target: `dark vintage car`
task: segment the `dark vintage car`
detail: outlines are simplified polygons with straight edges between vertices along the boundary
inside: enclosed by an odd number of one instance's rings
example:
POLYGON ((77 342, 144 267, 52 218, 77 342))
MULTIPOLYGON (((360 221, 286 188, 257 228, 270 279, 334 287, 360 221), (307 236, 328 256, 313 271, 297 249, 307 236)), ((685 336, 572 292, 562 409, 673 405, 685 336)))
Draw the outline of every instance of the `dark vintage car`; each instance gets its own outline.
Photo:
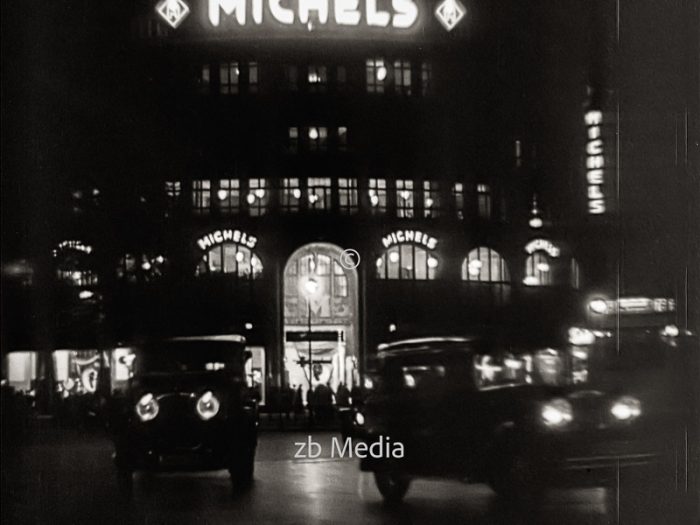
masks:
POLYGON ((150 342, 137 348, 126 358, 132 375, 124 396, 115 400, 110 423, 115 443, 115 459, 120 487, 128 495, 131 491, 134 471, 142 470, 164 471, 229 469, 234 490, 246 489, 253 481, 258 421, 257 406, 247 387, 244 366, 250 355, 245 349, 245 339, 239 335, 213 337, 182 337, 150 342))
POLYGON ((614 486, 620 482, 619 473, 646 468, 651 480, 661 483, 658 470, 671 444, 669 437, 678 417, 669 400, 673 395, 660 375, 673 374, 672 365, 666 366, 666 351, 635 340, 622 352, 610 333, 573 329, 569 335, 574 344, 564 343, 557 348, 519 344, 493 338, 428 338, 407 340, 381 345, 366 385, 372 389, 362 405, 354 410, 345 427, 345 435, 369 444, 388 440, 404 444, 403 458, 368 455, 360 461, 361 470, 374 472, 376 485, 386 501, 396 503, 403 499, 413 477, 450 477, 471 482, 486 482, 500 495, 512 500, 534 502, 551 486, 614 486))

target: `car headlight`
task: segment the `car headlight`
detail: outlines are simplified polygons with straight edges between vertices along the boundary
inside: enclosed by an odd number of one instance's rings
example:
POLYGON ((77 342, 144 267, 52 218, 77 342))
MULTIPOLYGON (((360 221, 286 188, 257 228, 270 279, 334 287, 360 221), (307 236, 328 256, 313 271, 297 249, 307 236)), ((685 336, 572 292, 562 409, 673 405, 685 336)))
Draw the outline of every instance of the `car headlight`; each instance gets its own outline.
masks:
POLYGON ((670 324, 665 326, 661 332, 662 337, 668 337, 673 338, 678 337, 680 332, 677 326, 672 324, 670 324))
POLYGON ((373 379, 370 377, 365 377, 363 385, 365 389, 370 390, 372 390, 373 389, 375 385, 373 379))
POLYGON ((573 410, 571 405, 566 399, 554 399, 542 405, 541 412, 541 417, 543 422, 547 427, 554 428, 560 428, 569 424, 573 419, 573 410))
POLYGON ((575 327, 571 327, 568 331, 568 340, 570 344, 577 346, 591 345, 595 342, 596 338, 595 334, 590 330, 583 328, 575 327))
POLYGON ((355 421, 356 425, 361 426, 363 426, 365 423, 365 419, 364 415, 360 412, 357 412, 355 415, 355 421))
POLYGON ((197 401, 196 406, 196 410, 200 418, 205 421, 214 417, 218 414, 220 407, 220 402, 211 391, 206 391, 197 401))
POLYGON ((606 314, 608 311, 608 304, 606 300, 601 298, 597 298, 590 301, 588 305, 589 309, 593 312, 597 314, 606 314))
POLYGON ((641 415, 641 403, 637 398, 630 396, 623 396, 613 403, 610 409, 611 414, 619 421, 630 421, 635 419, 641 415))
POLYGON ((147 393, 142 396, 136 404, 135 409, 137 415, 142 422, 150 421, 156 418, 159 412, 159 403, 152 393, 147 393))

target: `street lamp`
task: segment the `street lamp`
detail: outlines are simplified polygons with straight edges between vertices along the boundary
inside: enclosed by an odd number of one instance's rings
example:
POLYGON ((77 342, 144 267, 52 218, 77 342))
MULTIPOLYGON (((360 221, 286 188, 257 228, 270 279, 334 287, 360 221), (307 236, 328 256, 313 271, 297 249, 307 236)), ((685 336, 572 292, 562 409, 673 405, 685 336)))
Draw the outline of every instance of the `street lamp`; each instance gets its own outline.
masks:
POLYGON ((307 404, 309 408, 309 425, 313 425, 313 407, 311 402, 311 396, 313 389, 312 381, 313 379, 313 368, 312 345, 312 321, 311 298, 317 294, 320 286, 318 281, 312 277, 308 277, 303 284, 303 290, 307 300, 308 316, 308 330, 307 335, 308 343, 309 389, 307 395, 307 404))

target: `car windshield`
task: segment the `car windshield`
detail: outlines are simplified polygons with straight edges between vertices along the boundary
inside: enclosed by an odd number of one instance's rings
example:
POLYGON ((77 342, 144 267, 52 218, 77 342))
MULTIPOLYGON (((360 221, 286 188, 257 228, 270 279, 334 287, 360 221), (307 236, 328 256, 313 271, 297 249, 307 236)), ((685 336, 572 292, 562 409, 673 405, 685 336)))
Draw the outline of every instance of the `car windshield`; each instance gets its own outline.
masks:
POLYGON ((189 372, 242 371, 244 363, 244 345, 240 343, 225 341, 192 340, 190 341, 167 341, 149 344, 137 351, 134 364, 136 373, 140 374, 151 373, 185 373, 189 372))

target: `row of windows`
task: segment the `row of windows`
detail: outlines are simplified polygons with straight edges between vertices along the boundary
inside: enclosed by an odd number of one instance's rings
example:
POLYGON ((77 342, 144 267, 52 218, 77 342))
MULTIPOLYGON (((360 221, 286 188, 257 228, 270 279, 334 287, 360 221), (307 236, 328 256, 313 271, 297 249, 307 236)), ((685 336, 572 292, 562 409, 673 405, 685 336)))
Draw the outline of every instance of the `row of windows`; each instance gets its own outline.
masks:
MULTIPOLYGON (((279 207, 283 212, 292 213, 302 210, 325 211, 336 209, 344 214, 357 214, 363 205, 371 214, 382 215, 390 211, 400 218, 435 218, 445 215, 447 206, 461 220, 465 215, 465 186, 460 181, 449 185, 449 196, 442 193, 443 187, 438 181, 405 179, 390 180, 382 178, 370 178, 360 187, 358 178, 344 178, 317 177, 301 178, 281 178, 279 188, 272 188, 269 180, 264 178, 208 180, 202 179, 192 181, 191 206, 193 213, 201 215, 209 214, 214 209, 223 214, 247 213, 251 216, 262 216, 270 210, 273 191, 279 198, 279 207)), ((479 218, 488 219, 492 218, 492 191, 490 185, 481 183, 476 185, 476 207, 479 218)), ((182 184, 178 181, 165 182, 166 195, 174 202, 181 196, 182 184)))
MULTIPOLYGON (((404 243, 387 249, 376 261, 376 278, 391 280, 433 280, 437 277, 440 261, 438 256, 417 245, 404 243)), ((255 253, 246 247, 232 243, 226 243, 207 250, 195 269, 195 276, 225 274, 240 279, 259 279, 263 274, 263 263, 255 253)), ((472 249, 461 264, 461 281, 477 283, 509 284, 511 280, 507 263, 497 251, 483 246, 472 249)), ((117 278, 127 283, 149 282, 163 276, 167 268, 167 260, 162 256, 138 255, 126 254, 119 262, 116 272, 117 278)), ((328 289, 333 288, 342 296, 347 296, 347 282, 343 269, 328 257, 320 256, 316 258, 303 258, 287 269, 287 274, 302 276, 312 273, 320 278, 328 278, 328 289)), ((523 283, 528 286, 550 286, 558 283, 554 275, 554 265, 547 253, 538 251, 528 256, 525 261, 525 275, 523 283)), ((60 261, 57 272, 58 279, 77 287, 90 287, 98 284, 98 275, 85 264, 76 264, 72 257, 60 261)), ((570 263, 569 285, 577 290, 580 286, 580 271, 577 262, 573 258, 570 263)), ((284 293, 293 295, 296 291, 289 289, 284 293)))
MULTIPOLYGON (((370 58, 365 61, 365 77, 364 81, 366 92, 375 94, 392 93, 409 96, 416 94, 424 96, 430 94, 432 81, 432 66, 426 62, 415 63, 406 59, 388 60, 384 58, 370 58)), ((200 93, 204 94, 217 93, 221 95, 253 94, 258 93, 260 82, 260 67, 257 61, 231 61, 203 64, 199 71, 197 82, 200 93)), ((289 64, 283 66, 282 89, 292 92, 303 91, 310 93, 342 92, 351 84, 346 66, 330 66, 322 64, 312 64, 304 66, 289 64)))

